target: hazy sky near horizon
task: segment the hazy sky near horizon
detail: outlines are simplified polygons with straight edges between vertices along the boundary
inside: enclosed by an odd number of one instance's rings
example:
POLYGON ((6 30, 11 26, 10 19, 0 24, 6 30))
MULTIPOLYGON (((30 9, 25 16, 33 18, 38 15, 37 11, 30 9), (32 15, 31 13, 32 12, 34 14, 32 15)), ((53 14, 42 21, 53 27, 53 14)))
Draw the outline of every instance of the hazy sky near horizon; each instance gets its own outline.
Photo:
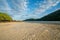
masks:
POLYGON ((56 10, 60 9, 60 0, 0 0, 0 12, 6 12, 15 20, 22 20, 32 18, 40 18, 46 15, 47 15, 52 12, 56 10))

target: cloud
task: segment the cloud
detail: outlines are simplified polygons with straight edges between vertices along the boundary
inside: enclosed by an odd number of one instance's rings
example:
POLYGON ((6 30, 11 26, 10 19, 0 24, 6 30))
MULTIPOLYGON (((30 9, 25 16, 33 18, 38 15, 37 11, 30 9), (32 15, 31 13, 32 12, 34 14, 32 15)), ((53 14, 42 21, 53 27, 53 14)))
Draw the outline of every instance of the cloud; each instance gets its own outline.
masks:
MULTIPOLYGON (((42 4, 41 3, 39 4, 39 8, 35 8, 35 10, 33 11, 33 13, 31 14, 32 18, 34 16, 34 18, 37 17, 38 15, 41 15, 41 14, 53 6, 56 6, 60 2, 60 0, 45 0, 42 4), (34 14, 34 15, 32 15, 32 14, 34 14), (34 16, 35 15, 35 16, 34 16)), ((38 17, 38 18, 40 18, 38 17)), ((37 5, 38 5, 38 4, 37 5)))
MULTIPOLYGON (((24 17, 24 14, 25 16, 28 9, 27 6, 27 0, 0 0, 0 11, 5 12, 7 12, 11 17, 12 15, 12 18, 16 20, 18 18, 24 17)), ((20 20, 20 19, 19 18, 19 20, 20 20)))
MULTIPOLYGON (((40 14, 41 14, 53 6, 56 6, 60 2, 60 0, 44 0, 44 1, 42 1, 42 3, 40 2, 38 3, 37 1, 35 4, 32 4, 38 6, 38 7, 34 8, 34 10, 31 11, 28 7, 28 3, 31 3, 31 2, 28 2, 28 0, 0 0, 0 11, 8 12, 8 14, 11 16, 11 15, 14 20, 24 20, 24 19, 28 19, 28 18, 39 18, 40 14), (29 12, 30 11, 30 12, 29 12)), ((32 8, 33 8, 33 7, 32 8)))
POLYGON ((6 10, 5 11, 11 10, 11 9, 6 1, 7 0, 0 0, 0 10, 2 11, 6 10))
POLYGON ((13 3, 14 10, 20 11, 21 10, 26 10, 27 7, 26 2, 27 4, 26 0, 17 0, 17 2, 13 0, 11 0, 12 5, 13 3))
POLYGON ((25 19, 25 18, 24 14, 25 16, 28 8, 27 7, 27 0, 17 0, 17 2, 13 0, 12 1, 13 5, 13 9, 12 7, 13 11, 13 13, 11 14, 13 17, 14 20, 17 20, 15 19, 19 20, 24 18, 25 19), (23 18, 21 18, 22 16, 23 18), (12 14, 13 14, 14 15, 12 15, 12 14))

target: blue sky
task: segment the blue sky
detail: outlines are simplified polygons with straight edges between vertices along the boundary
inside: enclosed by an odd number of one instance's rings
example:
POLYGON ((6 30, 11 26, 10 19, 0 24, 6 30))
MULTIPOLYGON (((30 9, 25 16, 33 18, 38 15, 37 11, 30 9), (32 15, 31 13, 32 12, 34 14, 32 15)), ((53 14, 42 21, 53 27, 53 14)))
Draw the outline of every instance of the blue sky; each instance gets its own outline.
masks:
POLYGON ((34 19, 40 18, 44 16, 49 14, 50 13, 55 11, 56 10, 60 9, 60 0, 0 0, 0 12, 5 12, 10 15, 13 19, 14 20, 23 20, 31 18, 36 18, 34 19))

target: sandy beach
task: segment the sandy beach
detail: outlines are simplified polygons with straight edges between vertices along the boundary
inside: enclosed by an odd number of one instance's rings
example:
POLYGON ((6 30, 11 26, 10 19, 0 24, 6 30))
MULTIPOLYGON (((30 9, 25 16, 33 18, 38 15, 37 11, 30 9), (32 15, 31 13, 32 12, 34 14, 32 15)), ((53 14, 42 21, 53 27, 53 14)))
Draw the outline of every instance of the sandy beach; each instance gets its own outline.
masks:
POLYGON ((0 23, 0 40, 60 40, 60 25, 58 24, 47 24, 43 23, 45 24, 41 23, 36 23, 22 22, 9 22, 5 23, 0 23))

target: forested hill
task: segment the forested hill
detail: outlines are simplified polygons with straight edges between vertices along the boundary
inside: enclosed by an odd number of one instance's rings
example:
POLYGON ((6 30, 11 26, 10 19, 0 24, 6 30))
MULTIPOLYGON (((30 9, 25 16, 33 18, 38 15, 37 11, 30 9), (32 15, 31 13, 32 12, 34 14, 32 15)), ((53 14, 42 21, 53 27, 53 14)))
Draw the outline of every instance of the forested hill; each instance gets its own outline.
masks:
POLYGON ((60 10, 58 10, 56 11, 51 13, 39 19, 29 19, 23 21, 60 21, 60 10))
POLYGON ((8 14, 0 12, 0 22, 11 21, 12 21, 12 19, 8 14))

